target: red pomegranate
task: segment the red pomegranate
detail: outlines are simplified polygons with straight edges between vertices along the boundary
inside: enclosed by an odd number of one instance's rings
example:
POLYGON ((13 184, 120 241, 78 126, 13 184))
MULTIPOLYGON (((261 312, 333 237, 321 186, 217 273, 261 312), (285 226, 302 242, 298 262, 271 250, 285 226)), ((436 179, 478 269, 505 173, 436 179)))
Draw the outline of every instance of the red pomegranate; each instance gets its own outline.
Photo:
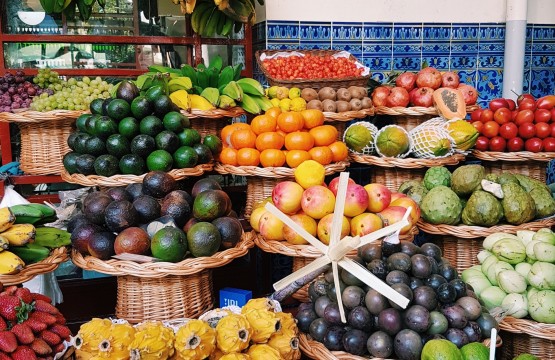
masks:
POLYGON ((394 87, 389 94, 386 99, 386 106, 389 107, 404 107, 408 106, 410 100, 408 91, 404 88, 400 87, 394 87))
POLYGON ((428 67, 419 71, 417 75, 416 83, 417 87, 429 87, 435 90, 442 86, 442 76, 440 72, 436 69, 432 67, 428 67))
POLYGON ((472 86, 465 84, 460 84, 458 88, 457 89, 461 91, 463 95, 464 99, 466 105, 472 105, 476 104, 478 97, 478 93, 476 89, 472 86))
POLYGON ((391 87, 382 86, 378 86, 380 87, 376 87, 372 93, 372 103, 376 106, 386 106, 386 100, 389 95, 391 91, 391 87))
POLYGON ((458 87, 460 83, 460 78, 458 74, 450 71, 442 73, 442 85, 440 86, 445 87, 452 88, 454 89, 458 87))
POLYGON ((410 100, 411 104, 415 106, 430 107, 433 105, 433 97, 434 89, 427 87, 418 88, 413 92, 411 92, 410 100))
POLYGON ((416 87, 415 86, 417 76, 415 73, 409 72, 404 72, 397 77, 395 82, 397 87, 401 87, 406 89, 409 92, 416 87))

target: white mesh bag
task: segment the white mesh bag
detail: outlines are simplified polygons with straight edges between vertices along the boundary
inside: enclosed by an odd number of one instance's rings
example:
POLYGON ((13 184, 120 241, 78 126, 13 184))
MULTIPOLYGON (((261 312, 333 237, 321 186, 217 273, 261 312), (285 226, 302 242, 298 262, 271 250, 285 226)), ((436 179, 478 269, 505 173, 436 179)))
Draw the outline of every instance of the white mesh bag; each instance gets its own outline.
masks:
POLYGON ((404 158, 410 154, 412 150, 412 145, 410 139, 409 133, 403 127, 396 125, 387 125, 379 130, 376 136, 375 141, 376 152, 382 157, 404 158), (399 130, 395 133, 399 138, 395 139, 395 144, 392 144, 394 148, 397 144, 399 144, 405 141, 409 143, 406 151, 402 153, 396 154, 391 154, 387 152, 386 146, 382 145, 380 150, 378 142, 378 138, 386 132, 390 131, 391 128, 399 130))
POLYGON ((357 154, 370 155, 375 153, 374 141, 378 132, 377 128, 374 124, 364 121, 360 121, 350 125, 343 133, 343 142, 346 143, 350 151, 357 154), (346 140, 346 136, 351 128, 356 126, 362 126, 366 128, 370 133, 370 135, 367 144, 358 151, 348 144, 346 140))
POLYGON ((428 159, 441 158, 453 155, 455 148, 454 141, 445 128, 443 124, 436 125, 428 124, 428 121, 411 130, 409 134, 414 157, 428 159))

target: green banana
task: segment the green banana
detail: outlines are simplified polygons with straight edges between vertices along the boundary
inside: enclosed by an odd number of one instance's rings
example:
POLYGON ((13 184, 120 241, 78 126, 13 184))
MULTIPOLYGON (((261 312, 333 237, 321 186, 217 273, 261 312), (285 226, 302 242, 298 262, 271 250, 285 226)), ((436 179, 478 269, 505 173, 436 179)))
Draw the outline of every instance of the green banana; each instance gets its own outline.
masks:
POLYGON ((220 11, 216 8, 215 8, 213 12, 211 14, 204 29, 204 32, 200 35, 207 37, 213 37, 216 32, 217 25, 219 22, 220 17, 224 17, 225 15, 220 11))
POLYGON ((251 95, 256 95, 261 96, 265 95, 264 89, 262 85, 256 80, 251 78, 242 78, 236 81, 238 85, 242 88, 243 92, 248 94, 251 95))
POLYGON ((204 89, 200 95, 201 96, 208 100, 214 107, 218 107, 220 99, 219 98, 220 94, 218 88, 208 87, 204 89))
POLYGON ((220 73, 218 69, 213 67, 209 67, 208 70, 208 79, 209 87, 218 87, 219 76, 219 72, 220 73))
POLYGON ((70 238, 71 234, 64 230, 52 227, 36 227, 36 233, 35 237, 34 244, 50 248, 55 248, 65 246, 72 244, 70 238))
POLYGON ((224 25, 220 34, 220 35, 225 36, 226 36, 230 35, 233 28, 234 22, 232 18, 226 16, 224 25))
POLYGON ((270 108, 274 106, 271 102, 265 95, 263 96, 250 95, 251 98, 254 99, 257 104, 258 104, 262 111, 266 111, 270 108))
POLYGON ((99 5, 100 6, 104 9, 106 4, 106 0, 97 0, 97 1, 99 5))
POLYGON ((74 0, 72 0, 68 6, 63 10, 63 14, 65 15, 66 19, 73 20, 75 19, 76 9, 76 1, 74 0))
POLYGON ((223 68, 219 75, 217 87, 218 86, 219 89, 221 86, 225 86, 229 82, 234 80, 234 70, 232 66, 225 66, 227 67, 223 68))
POLYGON ((86 5, 84 1, 85 0, 77 0, 77 5, 79 12, 80 19, 83 21, 88 21, 92 13, 92 6, 86 5))
POLYGON ((55 6, 55 1, 49 0, 40 0, 40 2, 41 6, 46 13, 53 13, 55 6))
POLYGON ((202 69, 198 67, 197 68, 197 78, 198 86, 203 89, 207 87, 209 87, 209 75, 206 69, 202 69))
POLYGON ((243 66, 242 62, 233 66, 234 70, 234 80, 236 81, 240 79, 241 73, 243 66))
POLYGON ((246 23, 250 21, 254 16, 255 10, 251 2, 247 0, 229 0, 228 6, 223 9, 224 14, 229 17, 233 19, 234 21, 242 23, 246 23))
POLYGON ((222 95, 219 96, 219 108, 224 109, 228 109, 236 106, 236 102, 231 97, 222 94, 222 95))
POLYGON ((198 34, 202 36, 204 36, 206 27, 210 18, 215 11, 217 10, 217 6, 211 6, 208 10, 203 13, 199 23, 199 27, 198 34))
POLYGON ((20 205, 15 205, 10 208, 16 218, 15 224, 33 224, 38 221, 44 217, 42 211, 34 207, 30 206, 32 204, 24 204, 20 205))
POLYGON ((235 81, 231 81, 222 89, 222 94, 226 95, 230 97, 236 101, 242 101, 243 96, 243 92, 241 88, 239 87, 235 81))
POLYGON ((46 205, 37 203, 32 203, 30 204, 27 205, 29 206, 36 209, 37 209, 41 211, 44 217, 49 217, 56 216, 56 210, 46 205))
POLYGON ((227 19, 227 16, 220 11, 218 12, 220 12, 222 16, 219 17, 217 26, 216 27, 216 34, 221 35, 222 35, 222 32, 227 19))
POLYGON ((36 263, 45 259, 49 256, 51 250, 46 247, 34 244, 35 243, 30 243, 23 246, 14 246, 10 247, 10 251, 16 255, 22 260, 24 261, 26 265, 36 263))
POLYGON ((259 114, 261 113, 261 109, 257 102, 249 95, 247 94, 243 94, 242 100, 240 106, 246 111, 252 114, 259 114))
POLYGON ((90 6, 92 6, 95 0, 84 0, 85 5, 90 6))
POLYGON ((219 55, 217 55, 210 59, 210 60, 208 68, 216 69, 218 73, 221 72, 223 65, 223 61, 221 56, 219 55))
POLYGON ((192 81, 187 77, 184 76, 173 79, 171 79, 168 83, 169 92, 171 93, 178 90, 186 90, 186 91, 190 90, 193 86, 192 81))
POLYGON ((194 10, 191 16, 191 25, 195 33, 199 34, 200 24, 202 17, 206 11, 210 9, 212 6, 212 4, 208 2, 201 2, 196 5, 194 10))
POLYGON ((184 76, 188 77, 191 81, 193 86, 196 85, 197 85, 197 77, 196 70, 189 64, 183 64, 181 68, 181 74, 184 76))

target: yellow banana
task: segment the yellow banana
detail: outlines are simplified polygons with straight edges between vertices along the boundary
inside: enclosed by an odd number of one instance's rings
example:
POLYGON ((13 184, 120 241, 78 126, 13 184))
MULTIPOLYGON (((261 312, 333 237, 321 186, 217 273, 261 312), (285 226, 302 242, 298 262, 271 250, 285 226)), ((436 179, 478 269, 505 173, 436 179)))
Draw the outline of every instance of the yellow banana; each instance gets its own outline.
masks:
POLYGON ((189 97, 192 109, 203 110, 203 111, 216 109, 215 108, 208 100, 203 97, 199 95, 194 94, 190 94, 189 97))
POLYGON ((197 0, 186 0, 186 13, 189 14, 193 13, 194 10, 196 5, 197 0))
POLYGON ((173 92, 169 95, 172 102, 180 108, 185 110, 188 111, 191 109, 190 96, 187 92, 186 90, 178 90, 174 92, 173 92))
POLYGON ((6 231, 2 232, 1 235, 7 239, 11 246, 21 246, 33 241, 36 233, 35 227, 30 224, 15 224, 6 231))
POLYGON ((9 245, 9 241, 4 237, 1 234, 0 236, 0 252, 1 252, 8 249, 9 245))
POLYGON ((192 87, 192 82, 190 78, 188 77, 183 76, 172 79, 168 83, 168 88, 170 93, 171 93, 178 90, 184 90, 189 91, 192 87))
POLYGON ((7 207, 3 208, 0 208, 0 232, 2 232, 6 230, 12 226, 15 222, 16 218, 12 211, 7 207))
POLYGON ((25 263, 18 256, 11 252, 6 250, 0 253, 0 274, 7 275, 16 273, 23 269, 25 263))

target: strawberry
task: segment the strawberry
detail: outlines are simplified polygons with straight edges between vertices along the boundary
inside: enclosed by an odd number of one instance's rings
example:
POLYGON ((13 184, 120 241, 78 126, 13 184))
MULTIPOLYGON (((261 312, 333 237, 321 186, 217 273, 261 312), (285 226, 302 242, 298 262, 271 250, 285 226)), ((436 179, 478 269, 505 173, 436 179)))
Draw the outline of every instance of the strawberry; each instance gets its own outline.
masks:
POLYGON ((27 288, 21 287, 23 288, 19 288, 15 291, 14 295, 22 300, 25 303, 30 305, 33 300, 30 290, 27 288))
POLYGON ((48 329, 49 330, 60 336, 62 339, 67 340, 68 340, 71 335, 71 331, 70 330, 67 326, 56 324, 53 325, 53 326, 48 329))
POLYGON ((34 352, 30 347, 26 346, 18 346, 16 350, 11 354, 12 359, 15 360, 36 360, 37 358, 34 352))
POLYGON ((1 352, 0 353, 0 360, 11 360, 11 357, 5 353, 1 352))
POLYGON ((32 299, 35 300, 39 300, 39 299, 44 301, 50 304, 52 302, 51 298, 45 295, 37 293, 31 293, 32 299))
POLYGON ((40 299, 36 299, 34 303, 34 309, 35 311, 39 311, 55 315, 59 313, 59 310, 54 306, 52 304, 40 299))
POLYGON ((12 286, 5 287, 1 295, 14 295, 18 287, 15 285, 10 285, 12 286))
POLYGON ((30 346, 37 355, 44 355, 42 356, 52 353, 52 349, 43 339, 37 338, 32 342, 30 346))
POLYGON ((43 339, 46 343, 52 346, 56 346, 62 342, 62 340, 59 335, 56 334, 48 330, 43 330, 39 335, 39 337, 43 339))
POLYGON ((16 350, 17 346, 17 341, 16 337, 12 332, 8 331, 4 331, 0 332, 0 351, 3 351, 7 353, 10 353, 16 350))
POLYGON ((60 313, 55 315, 56 319, 56 323, 61 325, 65 325, 66 324, 66 320, 64 316, 60 313))
POLYGON ((57 345, 53 347, 53 353, 56 354, 57 354, 61 352, 65 349, 65 346, 63 342, 62 342, 57 345))
POLYGON ((8 329, 8 326, 5 320, 0 316, 0 331, 3 331, 8 329))
POLYGON ((40 311, 34 311, 29 315, 29 319, 34 319, 44 323, 48 325, 48 326, 52 325, 56 323, 56 317, 50 314, 40 311))
POLYGON ((31 319, 31 318, 27 320, 22 323, 25 324, 29 326, 35 334, 39 333, 47 328, 48 326, 47 324, 36 319, 31 319))
POLYGON ((18 297, 11 295, 6 295, 1 297, 0 298, 0 316, 9 321, 16 321, 18 312, 17 308, 21 306, 21 301, 18 297))
POLYGON ((31 328, 26 324, 17 324, 12 327, 11 332, 13 332, 15 335, 17 339, 20 344, 24 344, 26 345, 32 343, 34 339, 35 338, 31 328))

